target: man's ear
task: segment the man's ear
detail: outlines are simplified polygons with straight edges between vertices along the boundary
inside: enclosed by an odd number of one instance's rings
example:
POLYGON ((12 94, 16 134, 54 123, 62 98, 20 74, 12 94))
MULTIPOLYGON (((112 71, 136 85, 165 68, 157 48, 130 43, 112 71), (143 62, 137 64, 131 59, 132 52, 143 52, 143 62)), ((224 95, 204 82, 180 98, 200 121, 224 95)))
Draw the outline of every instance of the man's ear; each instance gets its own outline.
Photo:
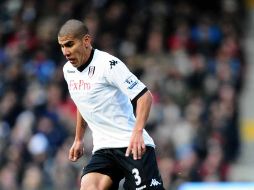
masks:
POLYGON ((82 39, 82 41, 86 48, 90 47, 91 43, 91 39, 90 35, 86 34, 82 39))

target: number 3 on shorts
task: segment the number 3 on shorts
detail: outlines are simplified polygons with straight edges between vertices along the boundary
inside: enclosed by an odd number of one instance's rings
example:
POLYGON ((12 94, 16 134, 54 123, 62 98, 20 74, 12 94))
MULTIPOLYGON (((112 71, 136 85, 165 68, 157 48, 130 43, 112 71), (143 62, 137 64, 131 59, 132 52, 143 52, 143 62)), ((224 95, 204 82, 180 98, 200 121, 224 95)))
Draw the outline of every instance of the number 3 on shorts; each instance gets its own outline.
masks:
POLYGON ((141 183, 141 177, 139 175, 139 170, 137 168, 133 168, 135 169, 132 169, 132 173, 134 176, 136 185, 140 185, 141 183))

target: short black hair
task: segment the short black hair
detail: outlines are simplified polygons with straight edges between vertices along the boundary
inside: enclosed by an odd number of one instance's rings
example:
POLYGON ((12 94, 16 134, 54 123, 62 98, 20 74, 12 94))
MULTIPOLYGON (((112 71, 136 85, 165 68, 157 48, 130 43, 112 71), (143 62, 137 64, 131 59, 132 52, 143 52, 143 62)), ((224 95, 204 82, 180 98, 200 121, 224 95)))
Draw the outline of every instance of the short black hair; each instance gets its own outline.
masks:
POLYGON ((70 19, 63 24, 58 33, 58 37, 66 36, 67 35, 71 35, 76 38, 82 38, 84 35, 89 34, 89 31, 86 25, 82 21, 74 19, 70 19))

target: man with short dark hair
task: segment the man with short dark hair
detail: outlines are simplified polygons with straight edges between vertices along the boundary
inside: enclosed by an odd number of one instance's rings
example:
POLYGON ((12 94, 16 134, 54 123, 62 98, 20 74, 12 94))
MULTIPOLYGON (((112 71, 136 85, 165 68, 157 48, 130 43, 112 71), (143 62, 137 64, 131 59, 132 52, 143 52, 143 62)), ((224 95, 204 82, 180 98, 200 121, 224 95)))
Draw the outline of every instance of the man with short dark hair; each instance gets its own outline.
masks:
POLYGON ((63 67, 63 71, 70 95, 77 107, 77 118, 75 140, 69 152, 69 160, 76 161, 84 154, 84 148, 83 139, 86 127, 91 128, 93 139, 93 154, 91 159, 87 166, 83 169, 83 173, 81 181, 81 190, 103 190, 110 189, 117 190, 121 179, 125 178, 124 188, 132 190, 151 189, 164 189, 162 180, 159 173, 154 149, 155 145, 152 139, 144 128, 149 114, 152 102, 152 96, 150 92, 142 82, 134 75, 129 70, 121 60, 105 52, 93 48, 91 44, 91 39, 86 26, 82 21, 72 19, 67 21, 61 28, 58 34, 58 42, 64 55, 68 61, 63 67), (132 103, 136 105, 136 117, 134 116, 132 103))

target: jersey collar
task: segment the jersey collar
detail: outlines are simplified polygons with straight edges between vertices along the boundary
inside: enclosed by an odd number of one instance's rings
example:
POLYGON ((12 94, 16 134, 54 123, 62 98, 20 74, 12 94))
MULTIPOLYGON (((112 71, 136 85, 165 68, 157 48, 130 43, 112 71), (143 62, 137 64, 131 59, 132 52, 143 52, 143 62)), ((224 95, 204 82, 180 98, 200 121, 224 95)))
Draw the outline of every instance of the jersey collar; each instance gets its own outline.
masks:
POLYGON ((78 71, 81 72, 89 65, 92 60, 94 55, 94 50, 95 52, 94 48, 93 48, 90 55, 88 59, 85 63, 78 67, 77 68, 78 71))

